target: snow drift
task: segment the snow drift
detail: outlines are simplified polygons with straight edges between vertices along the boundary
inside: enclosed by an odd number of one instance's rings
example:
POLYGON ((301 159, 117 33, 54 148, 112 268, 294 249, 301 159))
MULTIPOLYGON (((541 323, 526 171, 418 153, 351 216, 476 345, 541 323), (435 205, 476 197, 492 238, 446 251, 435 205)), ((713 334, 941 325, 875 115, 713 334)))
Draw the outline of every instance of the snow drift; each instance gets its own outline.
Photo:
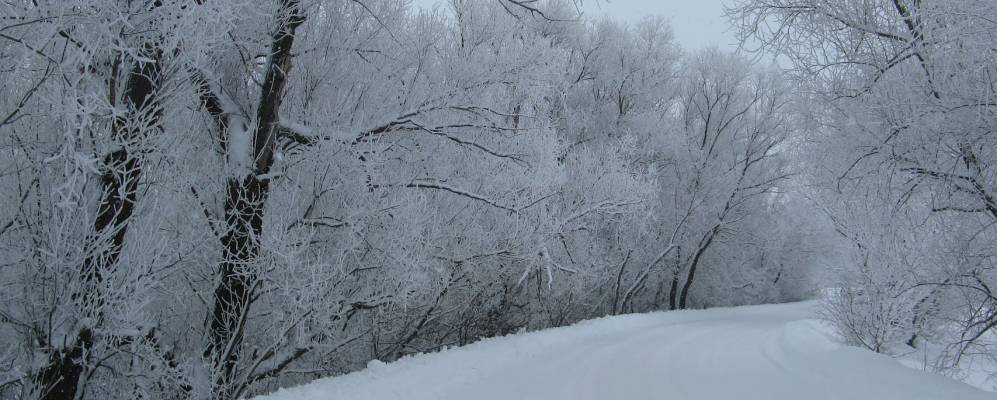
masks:
POLYGON ((282 390, 255 400, 394 399, 418 400, 477 399, 719 399, 798 400, 802 399, 951 400, 994 399, 994 395, 946 377, 908 368, 889 357, 841 345, 822 322, 814 319, 815 302, 617 316, 582 322, 572 326, 485 340, 460 348, 406 358, 389 364, 373 360, 366 369, 343 376, 319 380, 303 386, 282 390))

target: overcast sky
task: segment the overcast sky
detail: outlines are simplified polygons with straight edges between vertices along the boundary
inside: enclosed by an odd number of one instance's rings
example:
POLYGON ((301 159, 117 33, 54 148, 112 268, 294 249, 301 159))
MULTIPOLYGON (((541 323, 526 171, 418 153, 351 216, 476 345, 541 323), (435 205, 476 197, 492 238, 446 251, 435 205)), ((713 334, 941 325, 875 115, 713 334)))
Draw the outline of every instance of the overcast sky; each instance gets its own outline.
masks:
MULTIPOLYGON (((584 12, 590 17, 605 14, 627 21, 638 21, 643 15, 657 14, 666 16, 670 19, 678 41, 684 48, 693 49, 715 44, 723 48, 735 48, 736 44, 733 34, 729 31, 722 14, 724 0, 586 0, 584 12)), ((429 6, 440 3, 442 0, 413 0, 416 5, 429 6)))

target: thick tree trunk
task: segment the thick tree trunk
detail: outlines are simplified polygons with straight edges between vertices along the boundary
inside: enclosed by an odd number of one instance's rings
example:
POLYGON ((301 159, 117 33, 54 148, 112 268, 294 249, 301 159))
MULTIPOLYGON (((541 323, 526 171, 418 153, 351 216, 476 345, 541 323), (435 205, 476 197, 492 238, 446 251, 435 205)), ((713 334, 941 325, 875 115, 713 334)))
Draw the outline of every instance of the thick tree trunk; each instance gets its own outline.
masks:
POLYGON ((106 156, 103 162, 104 171, 100 179, 101 191, 97 215, 94 221, 94 234, 86 241, 93 246, 81 265, 78 286, 72 296, 80 313, 80 319, 87 322, 68 343, 49 343, 53 348, 47 365, 41 369, 36 378, 36 383, 44 400, 71 400, 75 398, 95 340, 95 330, 103 321, 104 294, 102 289, 105 273, 115 266, 122 250, 129 222, 136 206, 138 185, 142 174, 141 157, 130 153, 128 143, 139 139, 150 131, 158 128, 162 110, 151 100, 159 83, 161 53, 152 45, 147 45, 143 51, 155 61, 138 63, 129 74, 125 92, 125 98, 132 121, 116 120, 112 126, 112 137, 123 145, 106 156), (128 124, 143 121, 143 125, 136 127, 128 124))
MULTIPOLYGON (((250 158, 253 162, 253 169, 247 176, 230 178, 227 187, 225 214, 228 230, 221 240, 223 247, 223 257, 220 267, 221 280, 214 293, 214 305, 210 320, 207 355, 211 358, 216 376, 214 396, 218 399, 228 399, 234 396, 234 386, 247 319, 253 299, 261 282, 253 265, 260 251, 259 239, 262 235, 265 205, 270 193, 269 173, 273 163, 280 107, 291 64, 291 53, 295 30, 304 20, 297 0, 284 0, 280 9, 281 25, 273 37, 271 55, 262 90, 250 158)), ((240 151, 230 147, 227 151, 240 151)))
POLYGON ((215 289, 214 298, 215 302, 211 319, 209 353, 214 357, 215 369, 218 374, 216 381, 222 391, 231 383, 237 362, 245 328, 245 321, 250 307, 255 286, 259 284, 258 279, 250 264, 258 257, 260 247, 258 240, 263 231, 264 206, 269 194, 269 182, 250 175, 241 180, 234 178, 229 179, 225 211, 229 230, 221 240, 223 245, 223 260, 220 266, 222 281, 215 289))

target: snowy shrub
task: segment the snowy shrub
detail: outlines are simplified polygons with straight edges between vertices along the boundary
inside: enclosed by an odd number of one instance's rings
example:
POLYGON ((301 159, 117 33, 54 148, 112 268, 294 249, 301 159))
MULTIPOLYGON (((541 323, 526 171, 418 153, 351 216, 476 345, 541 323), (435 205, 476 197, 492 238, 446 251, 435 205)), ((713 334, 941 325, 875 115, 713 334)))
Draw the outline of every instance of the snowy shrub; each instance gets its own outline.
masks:
POLYGON ((910 330, 907 325, 910 318, 909 303, 902 298, 898 298, 897 291, 878 285, 867 285, 862 287, 844 287, 837 290, 825 300, 823 312, 825 318, 831 321, 845 340, 852 345, 864 347, 875 352, 887 352, 894 346, 900 344, 910 336, 910 330))

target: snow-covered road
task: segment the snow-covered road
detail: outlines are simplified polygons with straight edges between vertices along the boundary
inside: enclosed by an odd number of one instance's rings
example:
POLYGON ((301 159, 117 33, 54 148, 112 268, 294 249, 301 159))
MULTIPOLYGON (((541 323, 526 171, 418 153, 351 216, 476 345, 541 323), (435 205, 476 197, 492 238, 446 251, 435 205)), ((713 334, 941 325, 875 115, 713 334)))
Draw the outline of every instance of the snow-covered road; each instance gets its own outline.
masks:
POLYGON ((619 316, 584 322, 568 327, 486 340, 459 349, 407 358, 391 364, 372 362, 367 369, 344 376, 322 380, 257 399, 274 400, 375 399, 436 400, 598 399, 611 400, 644 399, 709 400, 816 400, 820 399, 995 400, 997 396, 944 377, 904 367, 889 357, 839 345, 828 336, 826 327, 814 319, 815 303, 790 304, 619 316))

